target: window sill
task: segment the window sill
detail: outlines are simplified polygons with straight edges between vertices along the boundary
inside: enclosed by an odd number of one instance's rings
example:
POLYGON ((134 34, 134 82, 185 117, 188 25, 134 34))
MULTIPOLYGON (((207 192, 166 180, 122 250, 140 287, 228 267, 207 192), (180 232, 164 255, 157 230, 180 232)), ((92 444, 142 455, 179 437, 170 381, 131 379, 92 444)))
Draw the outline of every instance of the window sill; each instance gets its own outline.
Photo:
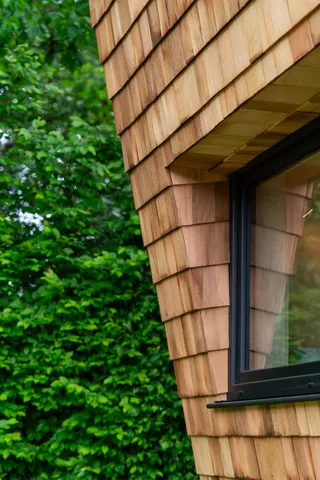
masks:
POLYGON ((254 399, 239 401, 240 400, 232 401, 218 401, 214 403, 207 404, 207 409, 224 408, 235 408, 251 406, 264 405, 277 404, 292 403, 312 401, 320 401, 320 393, 316 394, 300 395, 295 396, 279 397, 268 398, 254 399))

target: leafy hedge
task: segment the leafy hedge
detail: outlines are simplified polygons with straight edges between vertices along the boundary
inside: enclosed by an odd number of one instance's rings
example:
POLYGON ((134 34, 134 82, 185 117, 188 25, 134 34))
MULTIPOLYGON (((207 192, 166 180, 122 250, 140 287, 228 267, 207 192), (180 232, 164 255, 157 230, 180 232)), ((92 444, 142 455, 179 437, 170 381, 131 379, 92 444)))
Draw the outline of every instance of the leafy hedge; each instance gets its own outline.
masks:
POLYGON ((195 480, 193 460, 175 384, 146 255, 141 243, 138 219, 134 210, 128 180, 123 171, 119 142, 114 131, 112 111, 106 97, 102 69, 98 67, 95 40, 90 25, 86 0, 39 0, 35 2, 20 0, 13 2, 2 0, 0 31, 0 132, 1 136, 0 197, 0 383, 0 479, 78 479, 195 480))

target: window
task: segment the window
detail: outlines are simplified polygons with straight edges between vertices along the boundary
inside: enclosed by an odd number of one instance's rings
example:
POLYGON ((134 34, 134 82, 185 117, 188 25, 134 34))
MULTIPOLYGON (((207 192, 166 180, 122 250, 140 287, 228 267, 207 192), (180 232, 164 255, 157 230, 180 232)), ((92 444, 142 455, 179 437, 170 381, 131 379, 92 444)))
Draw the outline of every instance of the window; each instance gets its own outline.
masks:
POLYGON ((320 393, 320 120, 316 119, 298 132, 291 135, 231 176, 232 214, 231 243, 231 332, 229 400, 247 400, 302 395, 320 393))

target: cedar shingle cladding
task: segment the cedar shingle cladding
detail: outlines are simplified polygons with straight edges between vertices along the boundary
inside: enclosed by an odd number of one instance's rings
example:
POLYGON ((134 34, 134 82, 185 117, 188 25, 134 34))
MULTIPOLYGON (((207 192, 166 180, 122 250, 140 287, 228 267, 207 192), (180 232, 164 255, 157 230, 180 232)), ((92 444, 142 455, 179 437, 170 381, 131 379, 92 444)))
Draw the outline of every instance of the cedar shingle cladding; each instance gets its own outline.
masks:
POLYGON ((320 479, 320 412, 318 403, 291 404, 218 411, 206 410, 206 403, 225 398, 228 383, 229 243, 228 175, 320 114, 320 0, 89 0, 92 23, 96 31, 100 59, 104 66, 109 96, 113 101, 117 130, 121 137, 125 167, 131 179, 136 207, 139 213, 144 241, 149 253, 153 279, 157 289, 161 314, 166 330, 170 356, 174 364, 179 394, 182 399, 188 434, 192 438, 196 468, 201 480, 237 478, 276 479, 320 479))

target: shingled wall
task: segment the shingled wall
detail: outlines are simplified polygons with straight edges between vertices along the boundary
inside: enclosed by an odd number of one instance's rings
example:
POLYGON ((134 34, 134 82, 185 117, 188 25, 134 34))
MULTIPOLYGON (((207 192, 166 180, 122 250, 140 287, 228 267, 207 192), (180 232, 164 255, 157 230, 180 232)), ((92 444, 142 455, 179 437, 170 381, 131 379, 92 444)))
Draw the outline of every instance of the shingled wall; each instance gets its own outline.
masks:
POLYGON ((89 0, 92 24, 96 31, 100 60, 103 64, 109 96, 112 100, 117 130, 121 138, 125 168, 130 175, 136 207, 139 213, 144 243, 148 249, 153 279, 157 290, 161 315, 167 335, 169 353, 174 365, 179 395, 182 399, 187 429, 193 445, 196 468, 201 480, 228 479, 320 479, 320 409, 316 402, 208 411, 205 404, 226 398, 228 385, 229 311, 229 205, 228 176, 264 151, 318 116, 320 111, 320 0, 89 0))

